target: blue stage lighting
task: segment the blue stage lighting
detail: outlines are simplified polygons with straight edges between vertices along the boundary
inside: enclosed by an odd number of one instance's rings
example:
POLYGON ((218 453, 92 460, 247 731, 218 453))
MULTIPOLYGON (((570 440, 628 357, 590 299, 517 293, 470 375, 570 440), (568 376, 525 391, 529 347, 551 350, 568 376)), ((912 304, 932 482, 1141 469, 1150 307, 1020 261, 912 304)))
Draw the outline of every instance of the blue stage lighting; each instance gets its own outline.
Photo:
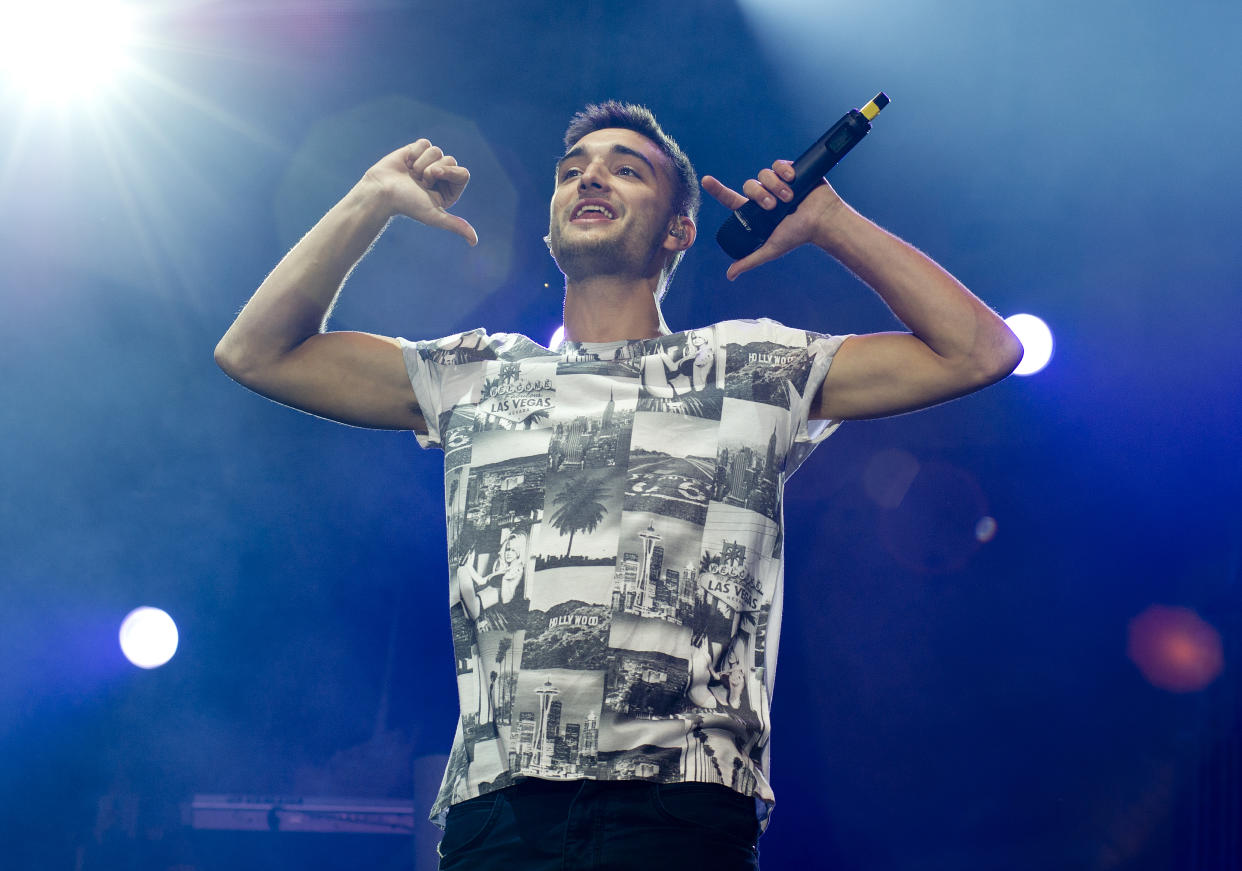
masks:
POLYGON ((176 625, 168 613, 158 608, 144 606, 136 609, 126 616, 122 622, 119 634, 120 646, 127 659, 136 666, 146 669, 162 666, 172 658, 178 647, 179 635, 176 625))

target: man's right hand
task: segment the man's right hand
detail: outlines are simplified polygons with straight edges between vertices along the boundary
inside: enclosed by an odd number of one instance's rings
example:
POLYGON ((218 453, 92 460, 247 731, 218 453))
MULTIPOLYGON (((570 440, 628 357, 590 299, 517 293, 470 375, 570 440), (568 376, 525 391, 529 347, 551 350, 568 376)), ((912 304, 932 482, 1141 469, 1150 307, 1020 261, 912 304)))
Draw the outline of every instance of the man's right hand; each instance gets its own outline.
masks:
POLYGON ((358 426, 425 431, 425 422, 407 374, 400 345, 395 339, 366 333, 326 331, 325 323, 345 278, 394 215, 401 214, 427 225, 452 231, 476 245, 477 233, 467 221, 448 212, 468 183, 470 172, 423 138, 384 157, 366 172, 361 181, 312 228, 271 272, 216 347, 216 360, 226 373, 243 385, 278 402, 317 415, 358 426))
POLYGON ((477 233, 468 221, 447 211, 458 199, 469 182, 470 172, 426 139, 420 139, 387 155, 368 170, 363 182, 369 182, 385 197, 393 213, 407 216, 426 225, 451 231, 461 236, 472 246, 478 243, 477 233))

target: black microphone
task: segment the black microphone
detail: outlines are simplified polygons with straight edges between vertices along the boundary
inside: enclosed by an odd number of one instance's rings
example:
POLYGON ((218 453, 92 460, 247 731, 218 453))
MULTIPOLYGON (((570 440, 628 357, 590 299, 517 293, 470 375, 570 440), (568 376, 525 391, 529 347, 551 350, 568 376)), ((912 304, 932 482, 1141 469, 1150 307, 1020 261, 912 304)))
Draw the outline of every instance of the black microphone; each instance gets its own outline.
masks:
POLYGON ((726 253, 735 260, 749 255, 765 242, 782 219, 795 210, 805 197, 822 181, 824 176, 871 130, 871 122, 890 101, 882 91, 862 109, 851 109, 802 155, 794 162, 795 178, 790 186, 795 196, 787 203, 779 201, 775 208, 767 211, 754 202, 747 202, 725 221, 716 234, 717 242, 726 253))

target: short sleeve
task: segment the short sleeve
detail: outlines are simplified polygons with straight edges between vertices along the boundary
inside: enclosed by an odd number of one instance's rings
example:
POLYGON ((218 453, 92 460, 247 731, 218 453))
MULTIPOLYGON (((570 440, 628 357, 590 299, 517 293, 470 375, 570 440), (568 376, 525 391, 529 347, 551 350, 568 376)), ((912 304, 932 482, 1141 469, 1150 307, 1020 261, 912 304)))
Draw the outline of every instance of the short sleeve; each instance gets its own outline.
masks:
POLYGON ((785 472, 787 477, 792 474, 820 442, 837 430, 841 420, 829 420, 811 419, 810 415, 821 392, 824 380, 841 345, 850 335, 839 336, 822 334, 806 331, 807 342, 806 351, 810 364, 809 374, 796 409, 790 409, 793 413, 794 439, 785 463, 785 472))
POLYGON ((443 403, 441 385, 441 365, 435 354, 435 350, 442 345, 444 340, 425 342, 412 342, 402 338, 397 338, 402 350, 405 366, 417 402, 426 426, 426 432, 413 431, 418 442, 422 448, 442 448, 439 431, 439 421, 443 403))

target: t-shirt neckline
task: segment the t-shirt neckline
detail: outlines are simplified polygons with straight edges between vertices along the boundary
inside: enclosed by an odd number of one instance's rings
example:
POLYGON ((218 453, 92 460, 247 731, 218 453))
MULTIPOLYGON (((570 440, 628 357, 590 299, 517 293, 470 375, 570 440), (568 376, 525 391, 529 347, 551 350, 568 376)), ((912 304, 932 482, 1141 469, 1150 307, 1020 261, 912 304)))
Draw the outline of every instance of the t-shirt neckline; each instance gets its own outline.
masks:
POLYGON ((565 339, 553 350, 563 355, 593 355, 603 357, 611 355, 613 359, 622 359, 640 355, 657 347, 660 343, 680 334, 679 331, 650 338, 620 340, 605 342, 579 342, 565 339))

